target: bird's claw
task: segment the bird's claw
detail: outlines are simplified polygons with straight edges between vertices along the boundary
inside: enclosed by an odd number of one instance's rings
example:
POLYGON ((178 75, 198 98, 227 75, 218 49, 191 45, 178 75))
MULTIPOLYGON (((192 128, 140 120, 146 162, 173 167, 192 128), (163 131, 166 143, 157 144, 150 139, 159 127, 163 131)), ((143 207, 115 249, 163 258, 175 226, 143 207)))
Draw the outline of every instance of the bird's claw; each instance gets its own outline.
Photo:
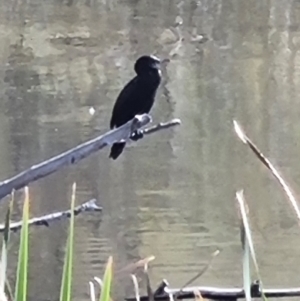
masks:
POLYGON ((142 139, 144 136, 143 132, 140 130, 136 130, 131 136, 130 138, 131 140, 136 141, 142 139))

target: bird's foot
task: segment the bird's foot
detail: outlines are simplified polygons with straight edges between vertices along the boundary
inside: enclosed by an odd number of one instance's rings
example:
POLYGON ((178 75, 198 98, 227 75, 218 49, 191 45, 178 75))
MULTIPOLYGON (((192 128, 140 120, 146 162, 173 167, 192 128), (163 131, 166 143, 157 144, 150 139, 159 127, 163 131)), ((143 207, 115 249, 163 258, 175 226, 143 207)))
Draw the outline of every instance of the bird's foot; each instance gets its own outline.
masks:
POLYGON ((141 130, 137 130, 131 135, 130 139, 134 141, 137 141, 143 138, 144 136, 143 132, 141 130))

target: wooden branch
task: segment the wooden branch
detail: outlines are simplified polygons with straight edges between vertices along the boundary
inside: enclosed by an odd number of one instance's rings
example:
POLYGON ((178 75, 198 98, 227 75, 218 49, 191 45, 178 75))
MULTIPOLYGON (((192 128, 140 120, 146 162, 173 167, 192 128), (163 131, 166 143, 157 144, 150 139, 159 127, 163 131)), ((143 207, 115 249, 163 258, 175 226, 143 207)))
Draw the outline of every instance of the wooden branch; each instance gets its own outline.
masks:
MULTIPOLYGON (((47 226, 48 227, 50 222, 67 218, 70 218, 71 214, 71 210, 67 210, 65 211, 61 211, 41 216, 42 217, 36 217, 29 220, 29 225, 43 226, 47 226)), ((80 213, 89 212, 101 212, 102 210, 103 209, 96 204, 96 199, 93 199, 80 205, 74 208, 74 215, 76 216, 80 214, 80 213)), ((21 229, 22 225, 22 221, 17 221, 19 222, 11 222, 10 227, 11 230, 14 231, 21 229)), ((5 228, 5 224, 0 224, 0 232, 3 232, 5 228)))
POLYGON ((142 133, 145 135, 148 135, 156 132, 163 129, 167 129, 174 126, 178 125, 182 124, 181 123, 180 119, 174 119, 170 121, 165 123, 160 123, 156 125, 143 130, 142 129, 142 133))
MULTIPOLYGON (((11 193, 14 190, 18 190, 24 187, 30 183, 53 173, 66 166, 72 165, 87 157, 93 153, 101 149, 114 143, 130 139, 131 134, 152 121, 151 116, 147 114, 138 115, 133 119, 122 126, 96 138, 82 144, 72 149, 39 164, 35 165, 15 176, 0 183, 0 200, 11 193)), ((173 120, 167 123, 161 124, 151 128, 148 132, 144 130, 147 134, 179 124, 178 120, 173 120)))
MULTIPOLYGON (((171 289, 168 287, 168 283, 165 279, 154 294, 154 300, 161 301, 170 301, 170 295, 176 295, 177 299, 195 299, 195 291, 201 292, 201 297, 214 300, 234 300, 241 299, 245 298, 245 294, 243 288, 228 288, 206 287, 189 287, 182 289, 171 289)), ((300 288, 286 288, 284 289, 264 289, 265 296, 268 298, 295 297, 300 296, 300 288)), ((251 287, 251 297, 256 298, 261 298, 261 292, 259 286, 259 282, 255 281, 251 287)), ((149 301, 148 296, 141 296, 139 301, 149 301)), ((126 298, 125 301, 136 301, 136 298, 126 298)))

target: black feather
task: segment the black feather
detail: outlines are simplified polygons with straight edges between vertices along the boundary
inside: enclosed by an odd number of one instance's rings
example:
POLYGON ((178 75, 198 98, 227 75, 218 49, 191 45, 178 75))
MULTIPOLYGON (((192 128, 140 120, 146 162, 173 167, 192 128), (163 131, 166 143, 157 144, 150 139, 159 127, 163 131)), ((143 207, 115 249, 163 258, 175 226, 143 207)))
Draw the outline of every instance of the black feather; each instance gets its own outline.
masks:
MULTIPOLYGON (((135 64, 135 70, 137 74, 122 90, 119 95, 114 106, 110 123, 110 128, 119 127, 135 117, 135 115, 140 114, 149 113, 153 105, 158 87, 161 81, 160 67, 160 63, 158 59, 152 56, 143 56, 138 59, 135 64)), ((111 149, 110 158, 116 159, 122 152, 125 147, 125 143, 115 143, 111 149)))

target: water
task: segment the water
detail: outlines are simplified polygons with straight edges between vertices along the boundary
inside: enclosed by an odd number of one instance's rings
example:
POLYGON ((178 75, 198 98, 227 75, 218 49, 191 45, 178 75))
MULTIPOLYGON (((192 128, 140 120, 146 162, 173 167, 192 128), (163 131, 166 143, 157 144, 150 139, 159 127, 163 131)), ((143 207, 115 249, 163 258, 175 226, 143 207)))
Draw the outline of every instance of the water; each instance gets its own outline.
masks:
MULTIPOLYGON (((209 261, 211 253, 218 249, 222 250, 211 267, 196 283, 203 285, 224 286, 240 286, 242 281, 239 227, 235 204, 235 192, 243 187, 250 210, 250 216, 258 259, 265 286, 296 286, 299 272, 299 229, 295 216, 280 188, 264 167, 236 137, 232 125, 232 120, 237 119, 254 141, 280 169, 296 192, 300 191, 299 179, 300 171, 299 150, 300 108, 299 104, 300 58, 299 46, 300 36, 299 3, 295 1, 214 0, 206 1, 113 1, 97 0, 75 1, 47 1, 28 0, 24 2, 14 1, 0 3, 0 94, 0 127, 0 178, 5 179, 34 164, 58 154, 107 130, 113 104, 121 88, 133 75, 133 63, 138 56, 145 53, 153 53, 161 57, 170 57, 171 61, 163 72, 163 81, 152 114, 155 122, 178 118, 183 121, 180 127, 160 132, 130 146, 116 163, 108 159, 108 149, 94 155, 75 166, 61 171, 30 185, 32 215, 39 215, 68 208, 72 183, 76 180, 78 187, 77 202, 81 203, 95 196, 103 207, 103 214, 82 215, 76 219, 76 259, 74 293, 76 299, 87 299, 88 283, 94 275, 101 276, 109 254, 114 256, 116 268, 121 268, 143 257, 155 255, 150 274, 154 286, 166 277, 172 286, 179 286, 192 277, 209 261), (89 107, 95 107, 95 116, 89 115, 89 107), (209 41, 201 43, 202 33, 209 41)), ((58 298, 67 229, 67 222, 60 222, 48 228, 33 228, 31 232, 30 261, 30 296, 40 300, 58 298)), ((116 290, 120 296, 128 296, 133 290, 128 276, 117 280, 116 290)), ((16 258, 13 254, 9 274, 13 277, 16 258)), ((20 198, 14 218, 19 219, 22 205, 20 198)), ((15 235, 11 253, 16 254, 18 245, 15 235)))

